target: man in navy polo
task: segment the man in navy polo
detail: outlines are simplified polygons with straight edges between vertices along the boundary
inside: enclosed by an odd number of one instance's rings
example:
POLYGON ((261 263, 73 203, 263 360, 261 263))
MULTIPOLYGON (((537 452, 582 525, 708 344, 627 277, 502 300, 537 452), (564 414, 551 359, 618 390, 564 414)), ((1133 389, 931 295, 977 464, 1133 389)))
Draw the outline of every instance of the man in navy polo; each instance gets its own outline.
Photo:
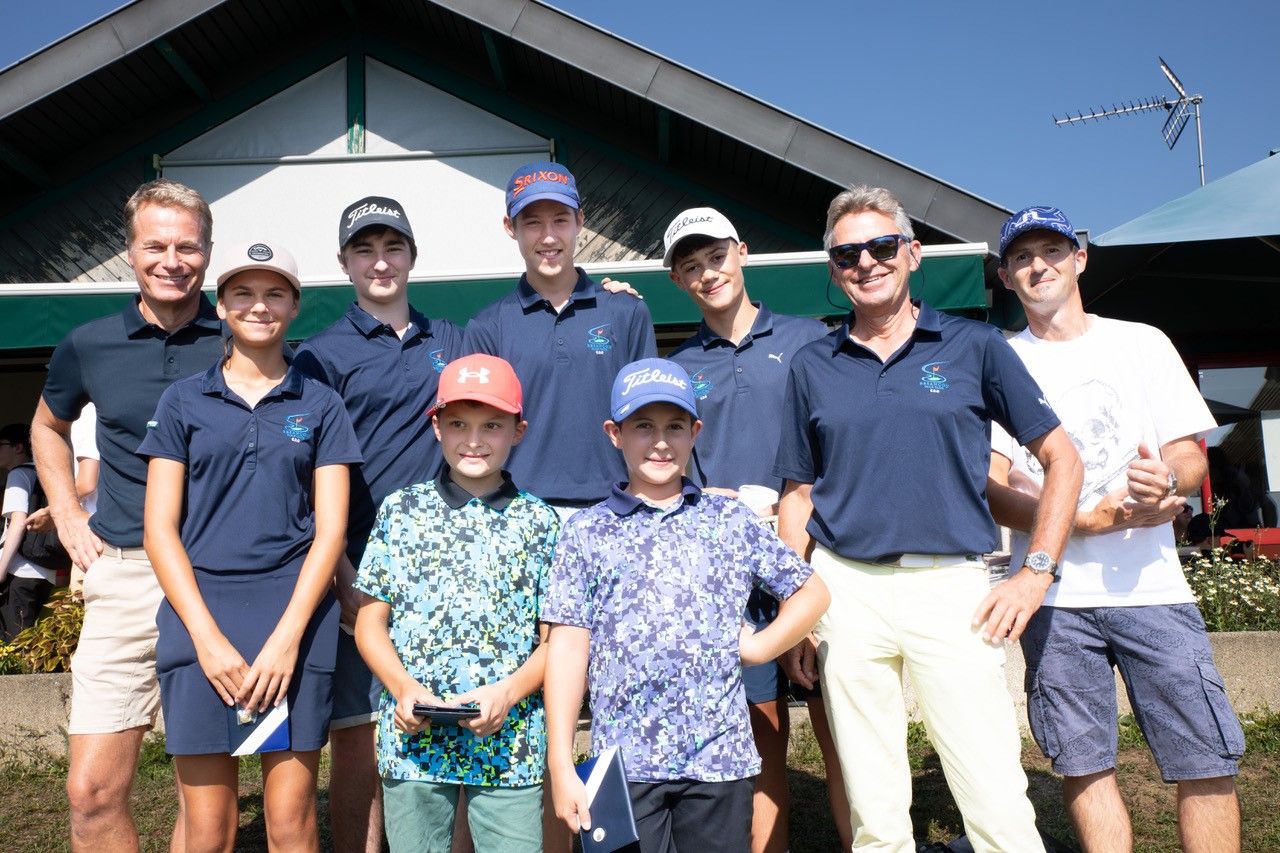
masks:
MULTIPOLYGON (((920 261, 920 247, 902 205, 884 188, 855 187, 838 195, 829 206, 825 239, 832 275, 854 307, 838 334, 804 347, 793 359, 775 475, 787 479, 779 512, 780 536, 810 561, 831 590, 833 605, 815 629, 824 698, 842 762, 856 849, 915 851, 910 817, 911 781, 905 746, 906 718, 900 682, 905 668, 975 851, 1042 851, 1020 761, 1020 739, 1002 669, 1003 643, 1017 640, 1054 579, 1054 565, 1070 530, 1081 481, 1080 458, 1041 392, 996 327, 943 315, 909 297, 908 280, 920 261), (989 591, 982 555, 1000 544, 985 493, 993 419, 1033 453, 1045 471, 1045 485, 1026 563, 1010 579, 989 591)), ((789 654, 789 669, 812 667, 808 641, 789 654)))
MULTIPOLYGON (((720 212, 704 206, 683 211, 672 220, 664 233, 664 263, 674 284, 688 295, 704 317, 699 330, 675 349, 669 357, 689 372, 704 424, 687 473, 698 484, 736 497, 740 486, 765 487, 774 497, 764 514, 772 516, 783 481, 771 473, 781 427, 781 412, 791 358, 801 347, 828 334, 827 326, 815 319, 775 314, 766 306, 748 299, 743 271, 749 254, 732 223, 720 212)), ((777 662, 743 668, 753 736, 763 764, 755 782, 752 830, 752 853, 780 853, 788 848, 789 798, 786 763, 789 732, 785 679, 777 662)), ((828 783, 844 849, 850 844, 842 781, 819 693, 809 696, 811 718, 828 767, 828 783)), ((750 596, 746 616, 759 629, 771 622, 777 611, 777 601, 757 587, 750 596)))
POLYGON ((609 394, 615 374, 628 363, 657 353, 649 310, 642 301, 625 294, 610 293, 573 264, 576 242, 584 222, 574 176, 560 163, 531 163, 516 170, 507 185, 504 229, 517 243, 526 269, 515 291, 482 310, 467 325, 465 339, 467 350, 500 356, 513 365, 525 391, 528 430, 507 465, 513 479, 530 492, 555 506, 564 515, 608 497, 613 484, 626 479, 625 466, 599 426, 609 413, 609 394))
MULTIPOLYGON (((67 784, 73 850, 137 849, 137 833, 128 804, 141 743, 159 711, 160 699, 155 667, 156 613, 163 596, 142 546, 146 462, 135 454, 163 391, 177 379, 205 370, 223 355, 222 327, 213 305, 200 293, 212 244, 212 217, 207 203, 196 191, 172 181, 158 180, 140 186, 124 206, 127 261, 133 270, 141 293, 120 312, 78 326, 56 347, 32 425, 32 441, 40 477, 59 536, 77 565, 85 568, 83 628, 72 664, 73 692, 68 726, 70 761, 67 784), (69 435, 73 423, 87 402, 97 405, 100 472, 97 507, 91 518, 77 499, 69 435)), ((175 828, 174 849, 183 849, 181 812, 175 828)))
POLYGON ((351 586, 379 506, 387 495, 406 486, 434 479, 443 458, 425 412, 435 399, 439 374, 447 363, 462 354, 462 331, 448 320, 427 318, 408 303, 408 280, 417 258, 417 245, 404 207, 394 199, 372 196, 351 203, 340 216, 338 262, 353 284, 356 297, 345 316, 301 345, 294 365, 338 391, 351 418, 365 461, 352 469, 347 548, 338 568, 337 590, 342 609, 330 742, 334 770, 330 788, 330 820, 336 851, 375 851, 380 849, 382 832, 381 786, 375 762, 375 721, 381 687, 358 653, 351 633, 358 604, 351 586))

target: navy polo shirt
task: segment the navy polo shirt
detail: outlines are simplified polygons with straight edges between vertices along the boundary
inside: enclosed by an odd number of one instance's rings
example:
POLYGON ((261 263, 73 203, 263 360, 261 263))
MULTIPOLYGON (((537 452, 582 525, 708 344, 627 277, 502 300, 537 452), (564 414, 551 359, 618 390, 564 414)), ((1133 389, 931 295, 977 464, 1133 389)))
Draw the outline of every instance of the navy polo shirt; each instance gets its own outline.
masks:
POLYGON ((602 424, 609 416, 609 397, 614 377, 623 366, 638 359, 657 355, 651 316, 644 302, 627 294, 610 294, 578 268, 578 280, 571 297, 559 313, 530 286, 525 275, 513 292, 482 310, 467 325, 465 339, 467 351, 497 355, 512 364, 522 385, 525 417, 530 424, 521 443, 514 448, 506 467, 522 488, 547 501, 590 503, 607 498, 613 483, 627 478, 622 458, 603 433, 602 424))
POLYGON ((782 424, 781 413, 791 359, 803 346, 830 333, 825 324, 815 319, 775 314, 762 304, 754 303, 759 311, 749 332, 738 345, 718 336, 703 322, 698 331, 668 356, 689 372, 703 428, 698 436, 689 475, 701 485, 735 489, 744 484, 763 485, 781 491, 783 481, 771 473, 782 424))
POLYGON ((332 389, 290 367, 283 380, 252 408, 226 385, 220 363, 201 373, 179 381, 164 392, 138 452, 139 457, 161 457, 187 465, 186 496, 179 534, 193 566, 226 571, 255 571, 283 566, 304 555, 314 538, 313 473, 317 467, 360 462, 361 454, 342 401, 332 389))
POLYGON ((1023 445, 1043 435, 1060 424, 1033 378, 996 327, 939 313, 918 301, 919 313, 912 337, 885 361, 848 337, 852 314, 836 334, 802 348, 792 363, 783 415, 784 423, 774 472, 777 477, 812 485, 813 513, 806 530, 820 544, 847 558, 870 561, 904 553, 959 555, 992 552, 1000 541, 988 507, 985 488, 990 456, 990 420, 996 420, 1023 445))
POLYGON ((89 523, 93 532, 115 547, 132 548, 142 546, 146 462, 135 454, 162 393, 175 381, 208 368, 223 357, 223 331, 215 307, 202 295, 197 316, 189 325, 170 333, 144 320, 135 298, 119 313, 93 320, 72 330, 53 352, 42 397, 53 415, 63 421, 73 422, 88 401, 97 405, 97 440, 100 456, 97 508, 89 523))
POLYGON ((333 388, 343 400, 364 456, 364 464, 352 467, 347 556, 358 567, 378 508, 386 496, 399 489, 432 480, 440 470, 442 455, 425 410, 435 401, 439 375, 447 363, 463 354, 463 330, 447 320, 432 320, 410 308, 411 325, 402 338, 354 302, 344 316, 328 328, 312 336, 299 348, 293 366, 333 388))

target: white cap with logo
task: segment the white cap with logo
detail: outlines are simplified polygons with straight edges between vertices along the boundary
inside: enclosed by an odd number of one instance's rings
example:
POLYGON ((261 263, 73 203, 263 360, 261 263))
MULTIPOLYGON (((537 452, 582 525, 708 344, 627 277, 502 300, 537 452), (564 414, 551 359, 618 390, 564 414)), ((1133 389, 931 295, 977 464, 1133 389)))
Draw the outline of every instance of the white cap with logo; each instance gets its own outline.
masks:
POLYGON ((724 215, 709 206, 684 210, 674 218, 664 232, 664 250, 663 264, 667 269, 672 266, 673 254, 680 241, 691 236, 704 236, 716 239, 732 238, 735 242, 740 242, 736 229, 724 215))
POLYGON ((225 255, 218 258, 221 263, 230 264, 218 275, 217 284, 220 289, 228 279, 241 272, 258 269, 275 272, 285 278, 299 294, 301 287, 296 261, 288 250, 278 244, 271 241, 260 240, 238 245, 225 255))

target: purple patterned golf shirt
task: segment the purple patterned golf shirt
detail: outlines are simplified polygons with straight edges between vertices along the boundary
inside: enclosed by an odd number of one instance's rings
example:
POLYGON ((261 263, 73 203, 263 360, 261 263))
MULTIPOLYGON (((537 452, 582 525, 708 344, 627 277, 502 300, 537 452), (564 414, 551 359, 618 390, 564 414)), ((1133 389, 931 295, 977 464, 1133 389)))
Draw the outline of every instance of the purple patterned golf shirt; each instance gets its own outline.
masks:
POLYGON ((715 782, 748 778, 759 772, 760 761, 752 739, 739 656, 738 638, 747 597, 756 582, 782 601, 792 595, 810 575, 812 570, 740 501, 703 492, 686 479, 681 500, 668 510, 653 508, 615 486, 612 497, 573 516, 561 532, 541 620, 590 629, 588 682, 593 716, 592 753, 614 744, 621 749, 629 781, 654 782, 681 779, 715 782))

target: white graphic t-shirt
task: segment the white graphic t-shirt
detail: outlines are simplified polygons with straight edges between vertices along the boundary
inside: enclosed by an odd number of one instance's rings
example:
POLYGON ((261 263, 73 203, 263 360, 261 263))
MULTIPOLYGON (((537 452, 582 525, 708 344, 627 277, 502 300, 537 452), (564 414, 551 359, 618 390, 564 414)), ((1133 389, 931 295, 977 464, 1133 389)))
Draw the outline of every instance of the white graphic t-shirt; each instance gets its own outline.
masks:
MULTIPOLYGON (((1200 437, 1217 425, 1172 344, 1162 332, 1147 325, 1091 316, 1091 326, 1084 335, 1069 341, 1047 341, 1036 338, 1028 328, 1009 341, 1040 386, 1078 450, 1085 468, 1079 510, 1091 509, 1109 492, 1127 488, 1127 469, 1142 442, 1155 454, 1164 443, 1186 436, 1200 437)), ((1158 527, 1124 530, 1097 536, 1072 535, 1060 562, 1060 580, 1051 586, 1043 604, 1061 607, 1129 606, 1194 602, 1177 555, 1171 524, 1158 527)), ((1043 483, 1043 471, 1036 459, 993 422, 992 431, 993 450, 1012 460, 1012 470, 1029 478, 1038 486, 1043 483)), ((1027 534, 1014 530, 1011 565, 1021 566, 1029 544, 1027 534)))

